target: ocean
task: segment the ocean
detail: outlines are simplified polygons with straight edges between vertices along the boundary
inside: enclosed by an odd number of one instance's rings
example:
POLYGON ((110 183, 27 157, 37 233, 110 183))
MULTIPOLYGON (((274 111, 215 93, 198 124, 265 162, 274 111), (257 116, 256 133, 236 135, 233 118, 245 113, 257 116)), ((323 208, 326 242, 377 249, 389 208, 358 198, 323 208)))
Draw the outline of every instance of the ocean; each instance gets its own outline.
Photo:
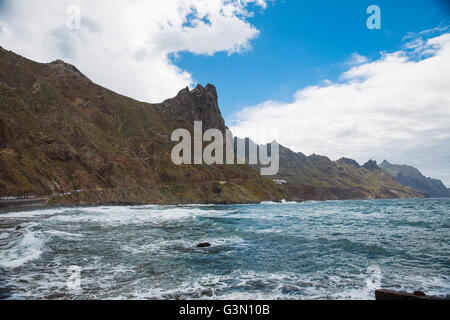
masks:
POLYGON ((58 208, 0 214, 0 299, 374 299, 374 289, 381 288, 410 291, 421 290, 428 294, 446 297, 450 297, 450 199, 406 199, 392 200, 331 201, 294 203, 267 203, 243 205, 115 206, 58 208), (197 248, 198 243, 210 242, 211 247, 197 248))

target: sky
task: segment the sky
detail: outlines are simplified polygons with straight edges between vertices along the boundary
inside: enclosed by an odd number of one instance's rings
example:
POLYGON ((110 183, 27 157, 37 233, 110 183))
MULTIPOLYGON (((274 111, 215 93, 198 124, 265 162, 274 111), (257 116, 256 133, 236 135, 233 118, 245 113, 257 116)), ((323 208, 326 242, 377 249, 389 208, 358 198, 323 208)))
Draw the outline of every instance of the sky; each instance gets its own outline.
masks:
POLYGON ((426 175, 441 179, 450 187, 450 4, 444 0, 349 0, 345 1, 253 0, 102 0, 46 0, 37 2, 33 0, 0 0, 0 46, 34 60, 48 62, 58 59, 74 64, 93 81, 113 90, 142 101, 159 102, 174 95, 184 87, 212 83, 218 90, 219 104, 228 126, 239 136, 249 136, 255 140, 271 131, 280 143, 298 152, 322 154, 334 160, 344 156, 355 159, 362 164, 369 159, 416 166, 426 175), (381 9, 381 28, 370 30, 365 23, 370 15, 365 10, 374 3, 381 9))

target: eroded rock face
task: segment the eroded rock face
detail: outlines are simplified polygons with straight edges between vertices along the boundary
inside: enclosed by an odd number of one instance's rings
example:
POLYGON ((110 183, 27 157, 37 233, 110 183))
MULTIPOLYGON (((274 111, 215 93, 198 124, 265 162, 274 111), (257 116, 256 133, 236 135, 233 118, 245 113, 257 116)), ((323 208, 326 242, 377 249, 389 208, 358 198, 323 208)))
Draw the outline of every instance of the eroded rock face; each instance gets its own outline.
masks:
POLYGON ((203 121, 203 130, 212 128, 224 130, 226 127, 218 105, 218 97, 216 89, 213 85, 209 84, 204 87, 199 84, 196 88, 190 91, 189 88, 185 88, 178 93, 176 97, 164 101, 160 106, 160 111, 170 122, 174 123, 184 121, 192 124, 193 126, 194 121, 203 121))

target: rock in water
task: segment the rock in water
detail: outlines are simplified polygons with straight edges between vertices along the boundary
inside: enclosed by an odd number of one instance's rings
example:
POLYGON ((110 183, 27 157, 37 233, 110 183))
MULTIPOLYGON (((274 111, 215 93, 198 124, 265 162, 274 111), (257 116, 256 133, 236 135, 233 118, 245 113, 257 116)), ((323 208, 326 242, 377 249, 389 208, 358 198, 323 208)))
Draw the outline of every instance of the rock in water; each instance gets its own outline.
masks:
POLYGON ((413 295, 418 296, 420 296, 425 297, 426 295, 424 292, 420 291, 416 290, 418 291, 414 291, 413 294, 413 295))
POLYGON ((197 245, 197 248, 200 248, 211 247, 211 244, 206 242, 205 243, 201 243, 197 245))
POLYGON ((441 300, 441 298, 432 296, 427 296, 424 292, 420 291, 414 291, 414 293, 409 293, 400 291, 388 290, 384 289, 380 289, 375 291, 375 299, 378 300, 441 300))

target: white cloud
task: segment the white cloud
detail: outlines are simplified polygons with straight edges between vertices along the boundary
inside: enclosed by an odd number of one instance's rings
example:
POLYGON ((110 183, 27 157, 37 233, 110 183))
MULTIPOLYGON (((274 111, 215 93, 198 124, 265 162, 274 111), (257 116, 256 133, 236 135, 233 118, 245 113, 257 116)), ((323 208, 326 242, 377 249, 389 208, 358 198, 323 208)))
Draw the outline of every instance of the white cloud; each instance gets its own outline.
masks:
POLYGON ((176 67, 169 57, 171 53, 189 51, 198 54, 211 55, 220 51, 232 53, 250 49, 250 41, 258 36, 259 31, 245 20, 253 13, 248 11, 248 4, 253 2, 257 7, 266 8, 265 0, 107 0, 99 1, 77 0, 48 0, 44 1, 26 0, 17 1, 4 0, 0 20, 0 44, 8 49, 32 59, 45 62, 57 59, 62 59, 75 65, 95 82, 123 94, 145 101, 157 102, 174 95, 182 88, 192 84, 193 80, 190 74, 176 67), (69 17, 67 10, 72 4, 81 8, 81 29, 72 31, 65 25, 69 17))
POLYGON ((356 65, 360 64, 365 63, 368 61, 367 57, 364 56, 359 54, 356 52, 354 52, 351 56, 351 60, 350 64, 356 65))
POLYGON ((267 101, 256 106, 246 108, 235 115, 236 125, 231 128, 237 136, 246 136, 259 129, 270 128, 279 132, 279 142, 298 151, 308 154, 317 153, 327 155, 334 159, 344 156, 364 162, 371 158, 381 161, 386 158, 392 162, 415 165, 428 175, 443 179, 450 186, 450 32, 424 41, 415 39, 414 45, 408 45, 402 50, 392 53, 383 53, 379 60, 368 62, 358 59, 360 63, 344 73, 339 81, 305 88, 297 92, 292 103, 267 101))

